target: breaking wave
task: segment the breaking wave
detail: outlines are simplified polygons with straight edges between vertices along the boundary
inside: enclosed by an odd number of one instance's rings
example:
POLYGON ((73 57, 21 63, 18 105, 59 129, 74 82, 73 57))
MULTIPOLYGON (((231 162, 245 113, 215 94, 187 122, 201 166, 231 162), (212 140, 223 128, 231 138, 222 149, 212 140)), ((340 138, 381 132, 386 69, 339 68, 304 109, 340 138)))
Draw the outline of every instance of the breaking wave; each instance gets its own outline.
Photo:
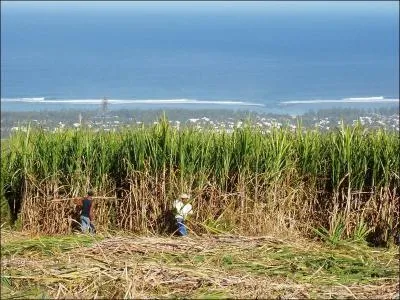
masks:
MULTIPOLYGON (((107 99, 107 103, 116 105, 121 104, 125 105, 128 104, 155 104, 153 105, 162 104, 200 104, 223 105, 248 106, 264 106, 264 104, 249 102, 240 101, 234 100, 223 100, 219 101, 213 100, 207 100, 185 99, 136 99, 138 100, 130 99, 107 99)), ((43 97, 37 98, 1 98, 1 102, 33 102, 44 103, 67 104, 95 104, 99 105, 103 103, 104 99, 46 99, 43 97)))
POLYGON ((1 98, 1 102, 42 102, 46 99, 43 97, 35 97, 31 98, 1 98))
POLYGON ((399 99, 391 98, 386 98, 382 96, 379 96, 375 97, 356 97, 337 99, 328 99, 302 100, 286 101, 282 101, 279 103, 283 105, 292 104, 308 104, 329 103, 392 103, 399 102, 399 99))

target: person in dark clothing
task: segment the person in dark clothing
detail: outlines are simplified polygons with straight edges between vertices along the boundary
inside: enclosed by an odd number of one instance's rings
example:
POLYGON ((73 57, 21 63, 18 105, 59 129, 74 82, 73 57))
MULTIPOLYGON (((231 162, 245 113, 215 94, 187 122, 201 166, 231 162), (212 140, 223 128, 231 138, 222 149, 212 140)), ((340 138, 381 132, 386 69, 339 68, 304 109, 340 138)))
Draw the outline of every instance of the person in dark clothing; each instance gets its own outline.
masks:
POLYGON ((95 228, 92 222, 94 218, 93 219, 92 208, 93 200, 92 198, 93 194, 92 190, 87 191, 87 195, 78 202, 78 206, 81 208, 80 215, 81 230, 84 233, 88 232, 93 233, 95 232, 95 228))

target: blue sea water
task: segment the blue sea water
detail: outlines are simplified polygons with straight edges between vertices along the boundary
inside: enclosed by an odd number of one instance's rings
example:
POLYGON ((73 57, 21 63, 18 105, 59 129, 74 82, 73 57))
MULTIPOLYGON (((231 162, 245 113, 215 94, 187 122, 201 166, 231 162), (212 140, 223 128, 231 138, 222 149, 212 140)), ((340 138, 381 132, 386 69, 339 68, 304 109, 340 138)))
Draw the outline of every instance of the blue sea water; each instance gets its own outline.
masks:
MULTIPOLYGON (((170 106, 175 107, 243 107, 281 112, 340 105, 322 101, 355 97, 381 97, 399 99, 399 18, 397 6, 392 4, 380 9, 360 9, 356 7, 333 9, 319 5, 320 9, 298 10, 288 7, 280 10, 270 9, 273 3, 265 2, 256 9, 230 9, 229 5, 215 9, 167 9, 153 5, 149 7, 128 4, 95 8, 96 3, 75 7, 72 1, 70 7, 56 8, 14 6, 2 2, 1 21, 1 105, 3 110, 54 109, 92 106, 84 103, 44 103, 40 101, 3 101, 3 99, 31 98, 60 99, 100 99, 104 97, 111 99, 193 99, 210 101, 205 104, 168 104, 155 102, 150 104, 128 104, 134 107, 170 106), (283 101, 310 100, 321 99, 321 104, 301 104, 281 105, 283 101), (240 104, 212 104, 224 100, 243 103, 256 103, 264 106, 248 106, 240 104)), ((373 104, 364 102, 352 105, 364 107, 373 104)), ((389 103, 380 105, 398 105, 398 101, 389 103)), ((109 105, 115 108, 127 106, 109 105)))

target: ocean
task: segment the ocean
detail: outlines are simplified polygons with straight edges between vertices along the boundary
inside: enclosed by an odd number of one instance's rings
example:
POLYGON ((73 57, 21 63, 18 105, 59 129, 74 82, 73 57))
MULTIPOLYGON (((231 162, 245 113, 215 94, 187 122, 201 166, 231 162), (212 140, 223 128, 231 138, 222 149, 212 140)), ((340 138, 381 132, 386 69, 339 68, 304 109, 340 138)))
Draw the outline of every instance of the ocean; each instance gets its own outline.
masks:
POLYGON ((105 96, 109 101, 109 109, 132 108, 225 108, 290 113, 299 113, 312 109, 336 107, 352 107, 363 108, 399 105, 399 21, 398 6, 394 2, 379 9, 365 9, 356 5, 335 9, 319 4, 317 9, 292 9, 289 5, 282 9, 271 9, 272 2, 262 2, 254 9, 234 9, 235 2, 205 9, 177 9, 140 5, 130 2, 113 6, 97 6, 95 2, 85 5, 76 5, 71 1, 65 8, 15 5, 2 2, 1 23, 1 110, 37 110, 79 108, 86 109, 98 108, 105 96))

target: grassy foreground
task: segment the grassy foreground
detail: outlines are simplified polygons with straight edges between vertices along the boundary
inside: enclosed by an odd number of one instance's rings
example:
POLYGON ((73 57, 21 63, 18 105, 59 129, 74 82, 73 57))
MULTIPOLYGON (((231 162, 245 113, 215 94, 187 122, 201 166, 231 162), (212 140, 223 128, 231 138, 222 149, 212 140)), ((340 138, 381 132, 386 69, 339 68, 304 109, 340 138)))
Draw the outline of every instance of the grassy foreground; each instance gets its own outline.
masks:
POLYGON ((349 298, 392 299, 398 290, 398 249, 370 248, 362 244, 341 243, 335 247, 312 241, 295 242, 289 239, 283 240, 267 236, 259 237, 248 237, 227 235, 209 236, 191 236, 187 238, 177 238, 154 236, 142 237, 124 234, 91 236, 85 235, 32 236, 26 233, 2 230, 1 251, 2 256, 1 299, 36 298, 218 298, 320 298, 328 299, 349 298))

